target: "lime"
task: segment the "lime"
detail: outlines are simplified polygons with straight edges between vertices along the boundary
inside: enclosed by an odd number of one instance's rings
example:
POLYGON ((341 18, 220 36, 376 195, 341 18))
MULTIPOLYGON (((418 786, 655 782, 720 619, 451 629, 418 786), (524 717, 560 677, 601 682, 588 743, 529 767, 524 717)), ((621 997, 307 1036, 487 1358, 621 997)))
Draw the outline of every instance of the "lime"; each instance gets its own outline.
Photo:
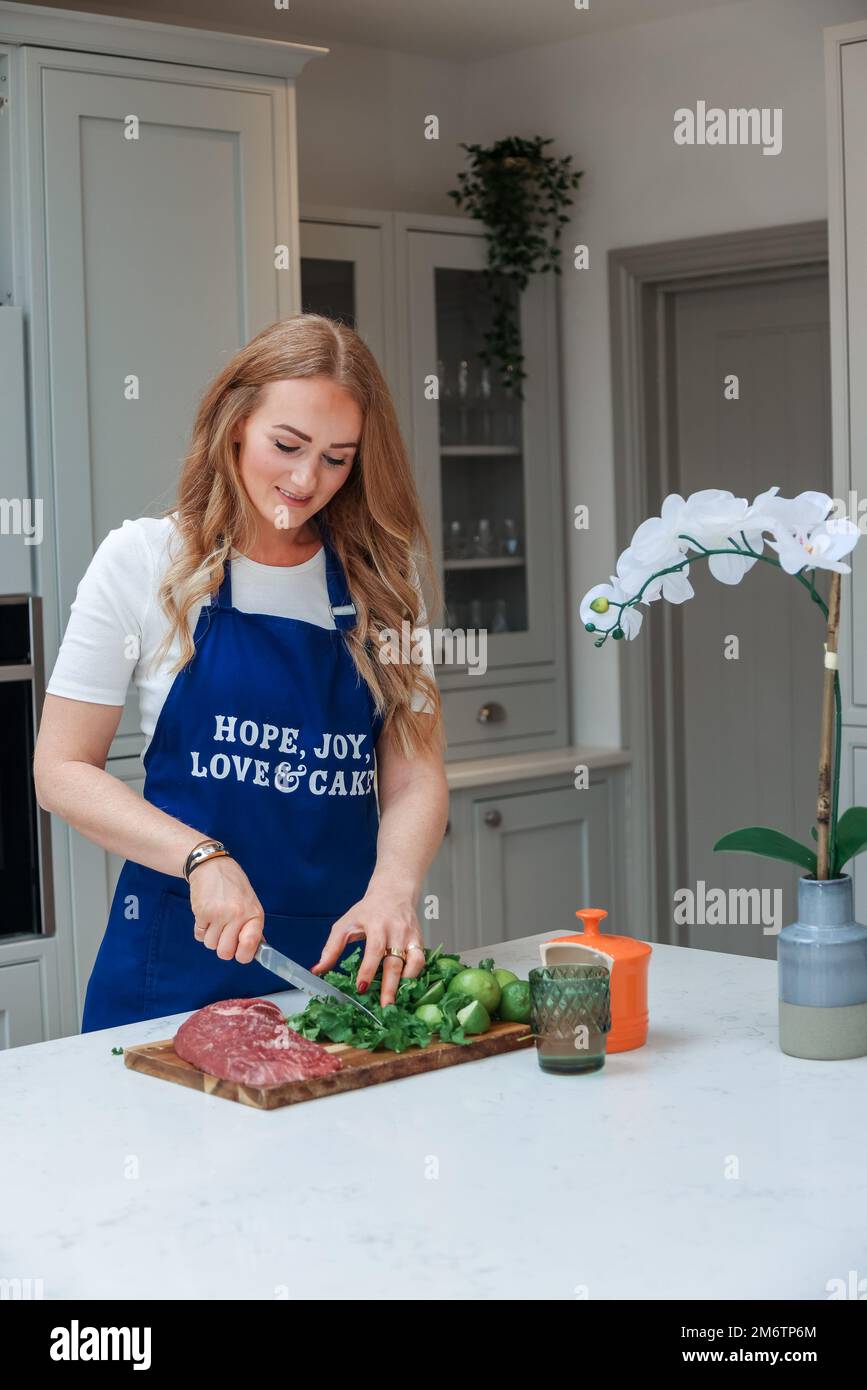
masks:
POLYGON ((451 957, 441 958, 435 963, 435 967, 438 973, 445 978, 449 978, 453 974, 458 972, 464 969, 463 963, 458 959, 451 957))
POLYGON ((489 1029, 491 1022, 490 1016, 487 1010, 481 1002, 475 1000, 459 1010, 457 1014, 457 1020, 466 1033, 473 1034, 483 1033, 489 1029))
POLYGON ((421 997, 418 1002, 419 1006, 436 1004, 441 1000, 445 993, 446 986, 444 980, 440 979, 428 987, 421 997))
POLYGON ((419 1005, 414 1011, 417 1017, 432 1030, 436 1030, 442 1022, 443 1018, 442 1011, 434 1004, 428 1003, 419 1005))
POLYGON ((521 1023, 530 1023, 530 998, 529 981, 516 979, 504 985, 502 992, 499 1010, 499 1015, 502 1020, 521 1023))
POLYGON ((497 980, 502 990, 508 983, 514 982, 519 979, 514 972, 504 968, 495 968, 493 971, 494 976, 497 980))
POLYGON ((501 988, 491 971, 471 967, 462 970, 450 978, 448 985, 448 992, 465 994, 481 1003, 489 1014, 495 1012, 500 1002, 501 988))

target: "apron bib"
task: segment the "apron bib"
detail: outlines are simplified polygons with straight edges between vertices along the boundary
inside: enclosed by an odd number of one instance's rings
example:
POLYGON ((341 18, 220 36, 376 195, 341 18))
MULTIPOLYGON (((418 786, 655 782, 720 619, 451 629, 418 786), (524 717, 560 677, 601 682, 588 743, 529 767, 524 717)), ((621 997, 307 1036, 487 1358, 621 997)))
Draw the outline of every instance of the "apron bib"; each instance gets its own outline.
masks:
MULTIPOLYGON (((192 662, 175 676, 145 756, 144 799, 209 837, 223 841, 247 875, 265 911, 264 936, 269 943, 309 969, 317 960, 333 923, 365 893, 375 865, 378 816, 375 786, 375 747, 382 725, 367 685, 358 674, 342 634, 356 622, 341 563, 325 539, 326 571, 334 630, 291 618, 242 612, 232 607, 229 561, 218 595, 201 609, 194 636, 196 651, 192 662)), ((224 961, 194 938, 189 886, 185 881, 127 860, 118 879, 107 927, 88 985, 82 1023, 85 1032, 191 1010, 229 997, 257 997, 287 987, 259 964, 224 961)))

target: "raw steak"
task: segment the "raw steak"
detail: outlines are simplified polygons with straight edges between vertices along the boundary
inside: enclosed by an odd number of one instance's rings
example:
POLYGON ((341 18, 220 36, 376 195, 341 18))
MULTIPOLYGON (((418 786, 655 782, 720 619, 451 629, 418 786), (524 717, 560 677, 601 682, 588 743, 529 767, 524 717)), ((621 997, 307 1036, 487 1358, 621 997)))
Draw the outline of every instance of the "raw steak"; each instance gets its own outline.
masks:
POLYGON ((268 1086, 330 1074, 341 1068, 340 1060, 317 1043, 303 1038, 285 1024, 281 1011, 275 1004, 261 999, 242 998, 217 1002, 200 1009, 182 1024, 175 1035, 174 1044, 177 1055, 203 1071, 219 1078, 257 1086, 268 1086))

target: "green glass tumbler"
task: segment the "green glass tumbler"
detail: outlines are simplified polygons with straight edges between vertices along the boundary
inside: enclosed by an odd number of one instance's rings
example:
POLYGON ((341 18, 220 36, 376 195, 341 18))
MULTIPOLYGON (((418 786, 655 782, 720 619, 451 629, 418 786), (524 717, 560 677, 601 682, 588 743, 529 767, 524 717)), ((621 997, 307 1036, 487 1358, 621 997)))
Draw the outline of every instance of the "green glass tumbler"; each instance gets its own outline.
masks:
POLYGON ((605 1061, 606 1038, 611 1026, 610 1003, 610 971, 603 966, 588 964, 567 964, 534 969, 529 972, 531 1024, 535 1037, 539 1065, 544 1071, 562 1074, 593 1072, 602 1068, 605 1061))

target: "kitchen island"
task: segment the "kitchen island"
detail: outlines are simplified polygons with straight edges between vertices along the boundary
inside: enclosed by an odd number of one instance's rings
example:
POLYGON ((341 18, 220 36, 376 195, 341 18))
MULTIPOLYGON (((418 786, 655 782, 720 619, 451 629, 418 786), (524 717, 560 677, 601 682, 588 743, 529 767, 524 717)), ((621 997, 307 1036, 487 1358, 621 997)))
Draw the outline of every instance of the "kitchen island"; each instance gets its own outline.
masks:
MULTIPOLYGON (((543 1074, 531 1049, 265 1113, 133 1072, 110 1049, 171 1036, 184 1015, 0 1052, 0 1203, 0 1279, 40 1280, 44 1298, 213 1299, 392 1299, 827 1298, 829 1281, 867 1276, 867 1059, 825 1064, 786 1058, 776 1046, 776 966, 765 960, 656 945, 650 964, 650 1036, 646 1048, 611 1056, 600 1073, 570 1077, 543 1074)), ((548 933, 461 954, 470 963, 487 956, 525 976, 548 933)), ((304 997, 292 991, 270 996, 288 1013, 302 1008, 304 997)))

